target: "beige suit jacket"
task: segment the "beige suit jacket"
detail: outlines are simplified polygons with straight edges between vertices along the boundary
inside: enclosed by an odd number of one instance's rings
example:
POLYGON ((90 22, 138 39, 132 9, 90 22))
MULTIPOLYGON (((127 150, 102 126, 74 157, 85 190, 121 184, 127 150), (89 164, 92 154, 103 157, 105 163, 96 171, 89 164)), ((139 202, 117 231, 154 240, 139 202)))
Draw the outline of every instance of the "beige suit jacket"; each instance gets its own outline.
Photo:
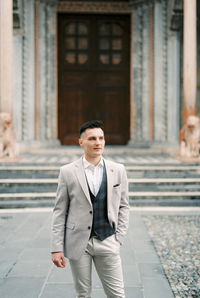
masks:
MULTIPOLYGON (((77 260, 81 257, 85 250, 90 236, 93 219, 93 209, 83 166, 82 157, 81 159, 61 167, 58 181, 58 185, 54 210, 53 209, 52 227, 51 252, 56 252, 63 251, 66 258, 77 260)), ((107 173, 107 205, 108 219, 111 225, 116 230, 116 239, 122 243, 128 227, 129 214, 128 193, 128 183, 125 169, 123 165, 106 160, 104 159, 107 173)))

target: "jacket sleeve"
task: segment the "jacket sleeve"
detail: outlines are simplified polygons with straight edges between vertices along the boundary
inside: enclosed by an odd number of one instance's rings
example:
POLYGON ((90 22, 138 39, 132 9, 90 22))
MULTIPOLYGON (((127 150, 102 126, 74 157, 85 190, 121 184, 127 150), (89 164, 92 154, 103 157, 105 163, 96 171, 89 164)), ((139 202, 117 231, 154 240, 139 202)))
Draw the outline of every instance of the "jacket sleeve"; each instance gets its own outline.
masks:
POLYGON ((123 243, 123 239, 127 232, 129 221, 129 211, 130 207, 129 207, 128 188, 128 181, 126 171, 124 166, 123 165, 122 174, 122 181, 121 186, 122 184, 121 195, 121 199, 119 208, 118 219, 118 223, 116 232, 116 236, 117 240, 121 243, 123 243))
POLYGON ((58 181, 58 185, 56 195, 55 205, 53 211, 52 221, 51 234, 51 252, 63 252, 64 250, 65 227, 67 213, 69 201, 69 198, 67 190, 67 184, 64 178, 63 170, 61 167, 58 181))

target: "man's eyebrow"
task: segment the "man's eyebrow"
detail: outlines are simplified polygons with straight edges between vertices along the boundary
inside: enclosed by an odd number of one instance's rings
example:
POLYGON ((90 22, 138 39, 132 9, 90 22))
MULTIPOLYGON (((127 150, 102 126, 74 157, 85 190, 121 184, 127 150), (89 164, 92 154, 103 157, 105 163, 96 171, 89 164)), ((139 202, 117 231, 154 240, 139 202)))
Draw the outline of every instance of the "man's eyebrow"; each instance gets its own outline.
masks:
POLYGON ((88 136, 88 139, 93 138, 104 138, 104 136, 88 136))

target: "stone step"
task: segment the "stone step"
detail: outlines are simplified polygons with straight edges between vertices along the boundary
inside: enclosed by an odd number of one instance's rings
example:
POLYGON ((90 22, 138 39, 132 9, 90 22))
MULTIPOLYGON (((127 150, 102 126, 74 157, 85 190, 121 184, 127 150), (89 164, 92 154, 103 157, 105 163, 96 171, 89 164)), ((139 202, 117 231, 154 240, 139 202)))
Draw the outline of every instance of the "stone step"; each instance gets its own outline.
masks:
MULTIPOLYGON (((185 165, 177 166, 150 166, 127 166, 126 168, 128 177, 131 178, 196 178, 200 177, 200 166, 183 166, 185 165)), ((41 178, 41 179, 46 178, 46 179, 57 178, 59 173, 59 167, 57 166, 10 166, 8 167, 0 167, 0 179, 30 178, 34 179, 41 178)))
MULTIPOLYGON (((135 206, 200 206, 200 192, 181 192, 177 194, 177 192, 129 192, 130 205, 135 206)), ((0 194, 0 208, 19 208, 40 207, 53 207, 56 193, 18 193, 10 194, 0 194)))
POLYGON ((0 167, 0 179, 16 178, 20 179, 25 178, 51 178, 58 178, 59 171, 59 167, 57 166, 35 166, 31 165, 29 166, 12 166, 0 167))
POLYGON ((4 201, 0 201, 0 209, 4 209, 21 208, 38 208, 49 207, 53 207, 54 204, 54 200, 52 199, 48 199, 42 200, 44 199, 36 200, 17 200, 11 199, 13 200, 4 201))
POLYGON ((163 183, 198 183, 200 182, 200 178, 155 178, 130 178, 129 180, 128 178, 129 184, 132 183, 136 184, 137 183, 154 183, 158 184, 163 183))
MULTIPOLYGON (((189 164, 191 165, 185 164, 164 164, 158 163, 160 164, 151 163, 143 164, 127 163, 123 163, 128 171, 143 170, 151 171, 152 170, 176 170, 185 171, 189 170, 196 171, 200 171, 200 164, 189 164)), ((60 167, 60 165, 54 165, 36 164, 38 165, 32 164, 17 164, 19 165, 13 164, 10 164, 6 165, 1 165, 0 167, 0 171, 7 171, 11 170, 16 171, 35 171, 33 170, 42 171, 52 171, 56 170, 59 171, 60 167)))
POLYGON ((3 201, 15 200, 19 201, 24 200, 26 201, 31 200, 42 200, 40 199, 47 200, 54 200, 56 196, 56 192, 45 192, 47 193, 40 192, 42 193, 37 192, 34 192, 30 193, 0 193, 0 200, 3 201))
POLYGON ((200 178, 136 178, 132 179, 128 179, 129 181, 129 191, 155 191, 153 192, 160 191, 166 192, 170 191, 174 191, 178 192, 183 191, 200 191, 200 178))
MULTIPOLYGON (((199 163, 192 163, 188 164, 173 162, 153 162, 147 162, 143 159, 130 162, 123 161, 123 155, 117 159, 125 164, 129 180, 129 195, 131 204, 139 206, 157 205, 170 206, 200 206, 200 167, 199 163)), ((46 163, 30 163, 8 164, 0 166, 0 208, 46 207, 52 207, 54 203, 60 164, 46 163)))
MULTIPOLYGON (((151 191, 171 191, 180 191, 184 190, 185 191, 200 190, 200 178, 129 178, 129 190, 132 191, 146 191, 144 190, 151 191)), ((0 179, 0 193, 29 192, 47 192, 51 191, 52 192, 56 191, 58 178, 54 179, 0 179)))
MULTIPOLYGON (((172 167, 146 167, 138 166, 136 167, 127 167, 127 174, 129 178, 165 178, 163 177, 170 178, 196 178, 200 177, 200 168, 198 167, 188 168, 186 169, 182 167, 178 168, 172 167)), ((59 173, 59 167, 34 167, 36 168, 31 167, 27 167, 21 168, 23 167, 16 168, 12 167, 12 168, 0 169, 0 179, 4 179, 27 178, 37 179, 38 178, 57 178, 59 173)))
POLYGON ((158 197, 169 198, 182 198, 184 197, 197 198, 199 197, 200 199, 200 191, 193 191, 183 192, 170 191, 166 192, 160 191, 154 192, 156 191, 145 191, 143 192, 129 191, 129 198, 131 199, 135 199, 145 197, 155 197, 160 198, 158 197))
MULTIPOLYGON (((144 197, 158 197, 169 198, 167 197, 173 198, 177 197, 178 198, 186 197, 195 198, 200 198, 200 191, 180 192, 172 192, 174 191, 164 192, 159 191, 157 192, 149 191, 139 192, 133 191, 129 191, 129 198, 132 200, 137 200, 137 198, 144 197)), ((30 200, 51 199, 55 199, 56 195, 56 192, 45 192, 47 193, 40 192, 42 193, 37 192, 38 193, 34 192, 30 193, 0 193, 0 200, 9 200, 13 199, 22 200, 30 200)))
POLYGON ((128 177, 131 178, 196 178, 200 177, 200 167, 198 166, 183 166, 185 165, 177 166, 156 166, 152 165, 150 166, 127 166, 126 168, 128 177))
POLYGON ((31 193, 29 192, 42 193, 55 192, 57 188, 57 179, 0 179, 0 194, 5 193, 27 193, 25 192, 31 193))
POLYGON ((193 199, 195 198, 188 198, 184 196, 184 197, 178 199, 177 197, 173 197, 163 198, 162 196, 160 197, 145 197, 141 197, 134 200, 131 200, 130 198, 130 205, 133 206, 172 206, 176 207, 185 206, 192 207, 196 206, 200 206, 200 197, 193 199))

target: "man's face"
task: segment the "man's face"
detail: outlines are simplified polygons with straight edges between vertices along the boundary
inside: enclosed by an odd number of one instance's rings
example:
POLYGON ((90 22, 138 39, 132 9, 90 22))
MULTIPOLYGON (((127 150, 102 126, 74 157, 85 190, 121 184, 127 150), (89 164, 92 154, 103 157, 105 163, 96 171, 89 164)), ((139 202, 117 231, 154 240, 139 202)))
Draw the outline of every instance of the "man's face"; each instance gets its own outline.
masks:
POLYGON ((83 147, 85 154, 86 157, 94 158, 102 155, 104 148, 105 143, 104 134, 103 130, 100 128, 91 128, 87 129, 83 132, 79 141, 80 146, 83 147))

